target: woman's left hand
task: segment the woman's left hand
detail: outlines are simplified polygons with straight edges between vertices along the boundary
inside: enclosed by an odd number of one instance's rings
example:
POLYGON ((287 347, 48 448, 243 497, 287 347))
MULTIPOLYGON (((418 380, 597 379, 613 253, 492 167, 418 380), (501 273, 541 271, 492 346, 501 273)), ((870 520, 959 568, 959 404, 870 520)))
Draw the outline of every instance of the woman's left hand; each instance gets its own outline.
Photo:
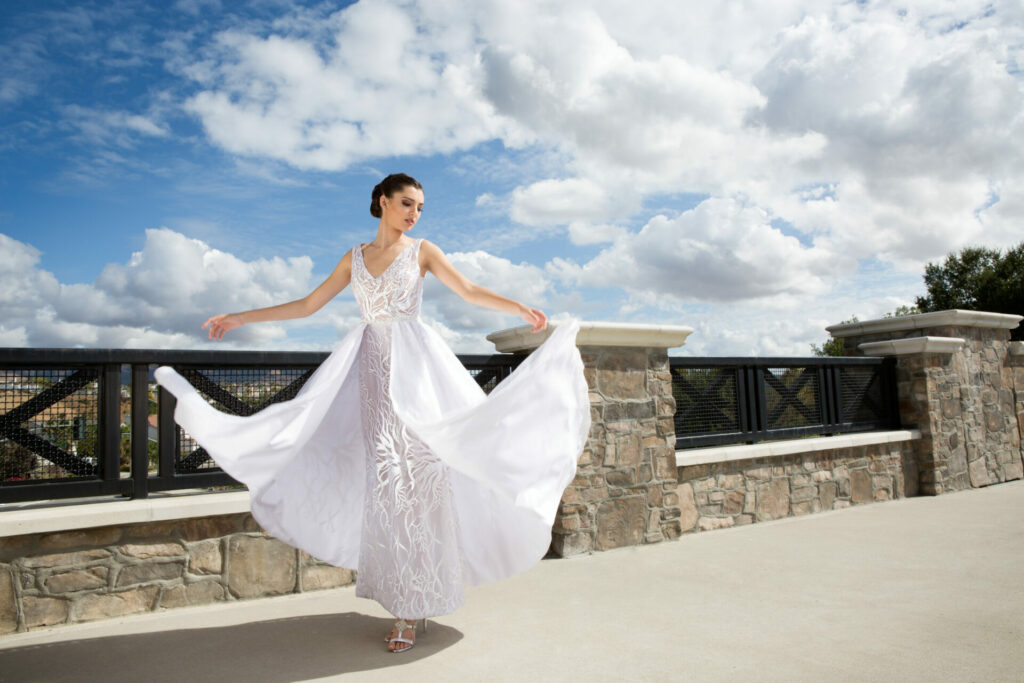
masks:
POLYGON ((540 309, 524 306, 520 312, 521 317, 528 323, 532 325, 531 333, 535 333, 544 330, 547 325, 547 317, 540 309))

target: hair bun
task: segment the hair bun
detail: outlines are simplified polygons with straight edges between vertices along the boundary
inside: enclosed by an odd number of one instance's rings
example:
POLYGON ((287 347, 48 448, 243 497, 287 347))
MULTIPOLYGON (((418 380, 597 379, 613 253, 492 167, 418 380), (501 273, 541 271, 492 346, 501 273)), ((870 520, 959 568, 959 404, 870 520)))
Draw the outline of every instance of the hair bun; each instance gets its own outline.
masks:
POLYGON ((382 210, 380 206, 380 200, 381 196, 386 196, 390 197, 397 191, 405 187, 410 186, 422 190, 422 186, 415 178, 403 173, 398 173, 389 175, 380 182, 374 186, 372 193, 370 212, 373 217, 378 218, 382 218, 382 210))

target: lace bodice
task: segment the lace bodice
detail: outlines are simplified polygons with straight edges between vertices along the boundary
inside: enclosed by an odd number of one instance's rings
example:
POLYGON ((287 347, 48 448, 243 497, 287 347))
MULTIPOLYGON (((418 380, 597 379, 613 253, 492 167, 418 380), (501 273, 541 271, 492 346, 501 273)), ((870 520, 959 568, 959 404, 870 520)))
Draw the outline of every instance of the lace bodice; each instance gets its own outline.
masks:
POLYGON ((424 278, 419 275, 418 252, 422 237, 405 248, 377 278, 371 276, 363 261, 361 245, 356 245, 352 252, 352 283, 355 297, 360 307, 363 322, 381 322, 399 319, 418 318, 421 305, 424 278))

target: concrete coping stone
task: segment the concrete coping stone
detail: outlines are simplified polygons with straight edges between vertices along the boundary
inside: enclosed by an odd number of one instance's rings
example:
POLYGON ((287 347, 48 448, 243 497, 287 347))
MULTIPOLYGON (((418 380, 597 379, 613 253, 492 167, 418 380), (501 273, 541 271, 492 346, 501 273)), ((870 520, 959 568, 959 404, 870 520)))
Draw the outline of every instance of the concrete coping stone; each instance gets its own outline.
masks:
POLYGON ((882 431, 766 442, 755 444, 740 444, 701 448, 676 450, 677 467, 759 458, 774 457, 819 451, 915 440, 921 438, 921 432, 916 429, 882 431))
POLYGON ((923 353, 950 354, 957 352, 965 345, 966 341, 962 338, 946 337, 924 336, 862 343, 858 345, 858 349, 866 355, 879 356, 890 356, 907 355, 923 353))
POLYGON ((835 338, 887 332, 951 326, 1012 329, 1016 328, 1024 317, 1019 315, 957 309, 946 310, 910 315, 839 324, 826 327, 827 331, 835 338))
MULTIPOLYGON (((674 325, 589 321, 581 321, 576 340, 577 346, 620 346, 669 348, 684 346, 687 337, 693 332, 693 327, 674 325)), ((487 339, 495 344, 496 350, 500 353, 507 353, 532 350, 548 338, 560 322, 549 321, 546 330, 536 333, 531 333, 531 325, 524 325, 500 330, 487 335, 487 339)))
POLYGON ((163 521, 249 512, 250 508, 250 494, 249 490, 197 493, 180 490, 171 495, 140 499, 116 500, 84 503, 72 501, 49 501, 42 505, 37 500, 18 509, 20 504, 0 504, 0 537, 127 524, 163 521))

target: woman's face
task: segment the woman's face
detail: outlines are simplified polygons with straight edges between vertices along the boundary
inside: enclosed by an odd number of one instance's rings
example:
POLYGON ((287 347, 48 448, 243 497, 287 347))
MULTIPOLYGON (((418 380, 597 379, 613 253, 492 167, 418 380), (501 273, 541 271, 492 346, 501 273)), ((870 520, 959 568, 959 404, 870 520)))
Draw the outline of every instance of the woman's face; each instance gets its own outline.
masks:
POLYGON ((396 191, 389 197, 382 197, 382 217, 388 225, 392 226, 404 232, 412 228, 418 220, 424 207, 424 193, 419 189, 410 185, 396 191))

